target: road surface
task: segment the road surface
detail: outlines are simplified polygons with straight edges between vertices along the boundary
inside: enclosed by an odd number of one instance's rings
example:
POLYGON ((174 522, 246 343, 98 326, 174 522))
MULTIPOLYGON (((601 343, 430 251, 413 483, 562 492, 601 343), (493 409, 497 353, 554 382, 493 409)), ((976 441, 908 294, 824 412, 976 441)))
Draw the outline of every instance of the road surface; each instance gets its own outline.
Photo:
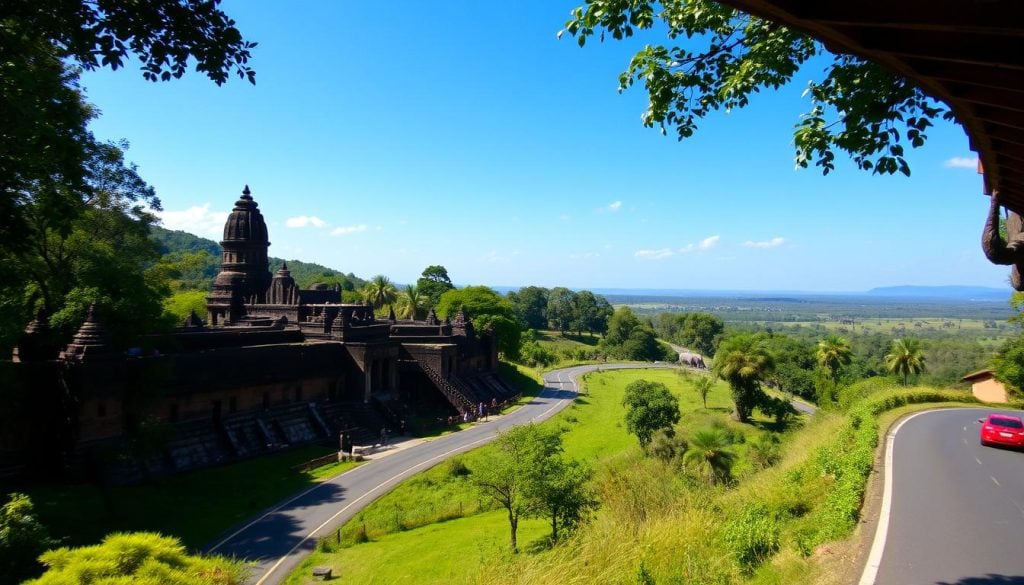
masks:
POLYGON ((645 364, 606 364, 581 366, 550 372, 544 375, 545 387, 537 397, 510 413, 461 431, 407 448, 371 461, 295 496, 237 527, 207 547, 204 551, 247 560, 256 563, 249 582, 256 585, 268 585, 278 583, 314 549, 317 539, 335 530, 374 500, 383 495, 407 477, 429 468, 454 455, 482 445, 492 440, 498 432, 514 425, 547 419, 574 401, 578 387, 575 379, 588 371, 614 369, 664 367, 675 368, 674 364, 657 365, 645 364))
MULTIPOLYGON (((884 500, 875 546, 881 554, 880 561, 874 548, 860 585, 997 585, 1024 584, 1024 453, 980 446, 978 420, 994 410, 958 408, 929 411, 910 417, 894 429, 890 463, 886 465, 887 492, 891 491, 888 510, 884 500), (877 567, 877 575, 871 580, 872 563, 877 567)), ((1020 416, 1020 412, 1005 411, 1020 416)))

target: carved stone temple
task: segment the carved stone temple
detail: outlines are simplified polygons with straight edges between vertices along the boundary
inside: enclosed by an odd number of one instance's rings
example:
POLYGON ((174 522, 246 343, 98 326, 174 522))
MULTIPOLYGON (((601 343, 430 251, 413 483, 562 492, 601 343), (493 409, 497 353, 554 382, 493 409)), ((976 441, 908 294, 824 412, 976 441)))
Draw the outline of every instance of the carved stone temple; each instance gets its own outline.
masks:
POLYGON ((432 311, 425 321, 378 319, 369 305, 341 303, 341 290, 322 285, 300 290, 285 265, 273 275, 268 268, 268 227, 247 186, 224 224, 222 266, 209 295, 206 321, 194 314, 170 335, 148 338, 137 348, 112 347, 105 334, 102 315, 92 310, 71 343, 61 351, 45 347, 46 319, 42 314, 28 325, 13 355, 14 391, 24 397, 24 416, 0 429, 0 469, 14 469, 40 456, 59 456, 74 466, 104 465, 103 471, 125 482, 255 456, 291 446, 318 441, 337 446, 341 434, 355 444, 374 443, 383 427, 395 431, 477 412, 480 403, 504 402, 517 391, 497 375, 497 345, 493 331, 478 332, 462 311, 450 321, 439 321, 432 311), (155 445, 147 450, 127 449, 138 442, 155 445))

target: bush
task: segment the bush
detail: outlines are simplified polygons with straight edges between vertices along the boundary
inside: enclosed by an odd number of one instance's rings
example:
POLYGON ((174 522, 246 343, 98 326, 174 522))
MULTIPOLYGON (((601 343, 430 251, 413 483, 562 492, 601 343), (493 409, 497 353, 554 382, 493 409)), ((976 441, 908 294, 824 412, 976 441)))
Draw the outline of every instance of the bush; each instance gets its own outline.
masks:
POLYGON ((778 551, 780 542, 780 529, 779 524, 774 514, 762 504, 752 504, 744 507, 738 518, 726 525, 723 537, 727 547, 734 556, 743 570, 749 572, 771 555, 778 551))
POLYGON ((447 474, 452 477, 463 477, 471 474, 471 470, 467 467, 462 458, 456 456, 455 458, 449 459, 447 463, 447 474))
POLYGON ((686 451, 688 447, 687 441, 681 436, 676 435, 672 429, 663 429, 655 433, 648 448, 648 453, 666 463, 668 463, 682 456, 686 451))
POLYGON ((781 457, 780 438, 774 434, 763 434, 750 444, 749 456, 754 466, 759 469, 765 469, 777 463, 781 457))

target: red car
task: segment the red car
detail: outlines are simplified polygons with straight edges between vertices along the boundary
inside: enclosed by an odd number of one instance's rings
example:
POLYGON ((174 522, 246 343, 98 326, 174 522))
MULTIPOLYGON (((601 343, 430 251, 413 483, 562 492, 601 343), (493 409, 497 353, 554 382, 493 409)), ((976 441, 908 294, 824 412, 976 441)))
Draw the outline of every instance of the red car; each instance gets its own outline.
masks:
POLYGON ((1000 414, 991 414, 981 422, 980 439, 981 445, 986 446, 996 444, 1024 448, 1024 423, 1020 417, 1000 414))

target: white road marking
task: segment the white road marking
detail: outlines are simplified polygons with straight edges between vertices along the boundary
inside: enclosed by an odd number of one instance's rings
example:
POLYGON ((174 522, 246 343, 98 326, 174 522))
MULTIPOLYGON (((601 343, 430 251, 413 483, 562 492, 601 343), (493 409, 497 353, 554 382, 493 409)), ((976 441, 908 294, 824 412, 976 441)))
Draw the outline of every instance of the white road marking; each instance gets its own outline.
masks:
POLYGON ((883 496, 879 520, 874 539, 869 556, 858 585, 874 585, 885 547, 891 512, 893 485, 893 449, 895 437, 902 426, 917 416, 933 411, 923 411, 914 414, 901 421, 886 437, 886 451, 884 463, 885 474, 883 496))
POLYGON ((980 465, 982 465, 982 461, 977 457, 975 456, 974 458, 976 462, 980 465))
MULTIPOLYGON (((422 462, 401 472, 382 482, 345 506, 304 537, 290 550, 269 568, 265 574, 254 585, 262 585, 280 566, 286 560, 300 547, 320 530, 333 521, 351 507, 402 475, 440 459, 443 459, 456 452, 463 451, 480 443, 489 441, 494 438, 489 436, 461 446, 422 462)), ((530 419, 531 422, 549 413, 560 405, 562 401, 556 399, 550 408, 530 419)), ((575 380, 570 378, 569 382, 576 386, 575 380)), ((289 501, 293 501, 305 494, 301 494, 289 501)), ((557 375, 561 378, 561 372, 557 375)))
POLYGON ((991 476, 990 475, 990 479, 998 486, 1001 487, 1001 485, 995 477, 991 476))

